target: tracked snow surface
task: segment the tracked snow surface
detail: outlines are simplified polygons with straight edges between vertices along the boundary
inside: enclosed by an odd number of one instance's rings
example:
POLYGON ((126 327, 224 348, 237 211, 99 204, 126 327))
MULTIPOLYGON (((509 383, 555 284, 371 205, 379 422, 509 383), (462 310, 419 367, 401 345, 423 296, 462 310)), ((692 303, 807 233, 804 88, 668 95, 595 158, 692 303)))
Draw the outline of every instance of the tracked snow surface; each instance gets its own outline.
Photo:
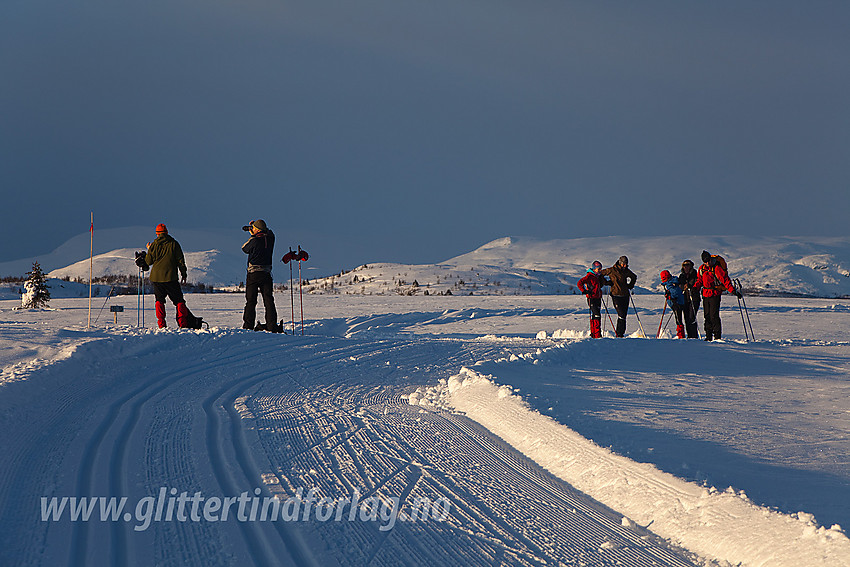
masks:
MULTIPOLYGON (((117 324, 105 317, 87 331, 84 299, 54 299, 49 310, 13 310, 18 301, 0 301, 0 564, 9 565, 665 565, 850 566, 850 542, 840 526, 850 526, 850 343, 846 342, 850 302, 839 300, 749 298, 757 342, 745 342, 735 301, 723 300, 724 342, 642 339, 630 315, 628 339, 587 339, 587 309, 581 297, 407 297, 305 296, 305 335, 275 335, 241 330, 241 295, 187 295, 190 308, 213 325, 206 331, 136 328, 135 297, 110 300, 126 307, 117 324), (126 499, 124 508, 102 510, 112 497, 126 499)), ((661 297, 638 297, 643 325, 658 326, 661 297)), ((289 313, 289 295, 278 294, 278 309, 289 313)), ((147 297, 146 322, 153 323, 152 298, 147 297)))

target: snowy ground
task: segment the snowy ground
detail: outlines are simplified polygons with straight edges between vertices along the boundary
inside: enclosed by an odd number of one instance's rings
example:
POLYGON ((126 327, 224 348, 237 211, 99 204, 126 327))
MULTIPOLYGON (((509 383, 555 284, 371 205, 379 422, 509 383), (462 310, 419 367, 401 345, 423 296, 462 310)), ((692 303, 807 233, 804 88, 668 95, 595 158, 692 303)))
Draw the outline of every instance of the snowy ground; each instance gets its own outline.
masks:
MULTIPOLYGON (((3 564, 344 565, 450 564, 689 565, 850 565, 850 541, 835 524, 850 527, 850 383, 849 300, 748 299, 758 342, 744 343, 736 301, 724 297, 724 342, 585 338, 586 310, 581 297, 407 297, 305 296, 306 336, 260 334, 239 330, 243 298, 236 295, 191 295, 189 307, 213 326, 204 332, 136 329, 135 297, 109 300, 126 306, 116 327, 107 307, 92 330, 85 330, 86 301, 74 299, 53 300, 49 311, 12 311, 17 302, 0 301, 0 453, 0 546, 3 564), (70 521, 70 501, 58 519, 41 517, 51 497, 126 497, 128 502, 116 521, 101 520, 99 505, 88 521, 70 521), (258 508, 274 494, 302 514, 297 520, 262 521, 258 508), (414 507, 430 505, 432 516, 410 520, 414 507), (209 504, 225 504, 230 496, 230 517, 209 504)), ((661 312, 661 298, 638 296, 646 332, 654 336, 661 312)), ((278 310, 289 318, 289 298, 280 294, 278 310)))

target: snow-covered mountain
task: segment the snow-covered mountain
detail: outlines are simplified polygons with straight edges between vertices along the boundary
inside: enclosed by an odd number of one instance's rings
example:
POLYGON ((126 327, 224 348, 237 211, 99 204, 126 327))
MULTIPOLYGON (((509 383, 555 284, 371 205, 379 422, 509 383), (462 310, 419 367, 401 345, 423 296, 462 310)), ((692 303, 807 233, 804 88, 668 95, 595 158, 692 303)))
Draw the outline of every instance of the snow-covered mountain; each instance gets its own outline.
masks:
MULTIPOLYGON (((244 280, 246 256, 240 251, 247 234, 238 230, 187 230, 170 227, 183 248, 189 270, 188 281, 219 286, 232 285, 244 280)), ((111 275, 138 275, 138 269, 134 263, 134 252, 144 250, 146 243, 156 238, 152 227, 127 227, 115 229, 104 229, 97 231, 94 241, 94 273, 96 277, 111 275)), ((49 254, 0 264, 0 276, 18 276, 30 271, 33 261, 37 260, 51 278, 89 278, 89 264, 90 242, 88 233, 83 233, 69 240, 49 254)))
POLYGON ((575 284, 594 260, 599 260, 606 266, 612 266, 621 254, 630 257, 630 267, 638 276, 638 290, 655 292, 660 289, 660 272, 666 269, 677 275, 684 259, 691 259, 699 266, 702 249, 721 255, 727 260, 731 277, 740 279, 746 291, 763 294, 795 294, 820 297, 850 297, 850 238, 824 238, 717 236, 613 237, 543 240, 527 237, 505 237, 490 242, 473 251, 434 265, 376 264, 364 265, 344 274, 311 281, 305 290, 311 293, 400 294, 484 294, 488 295, 561 294, 579 293, 575 284))
MULTIPOLYGON (((188 274, 186 279, 191 282, 206 283, 216 286, 227 286, 244 280, 245 276, 243 264, 236 264, 236 259, 214 249, 205 251, 195 252, 184 251, 188 274)), ((139 249, 131 248, 123 248, 95 256, 93 260, 93 272, 98 276, 121 275, 134 275, 138 273, 138 268, 134 262, 134 253, 139 249)), ((60 278, 70 277, 72 279, 81 278, 88 281, 90 266, 88 258, 65 267, 53 270, 49 273, 49 277, 60 278)), ((244 263, 245 259, 243 254, 239 259, 244 263)))
MULTIPOLYGON (((470 252, 436 264, 371 263, 337 275, 309 280, 304 290, 309 293, 358 294, 451 294, 521 295, 578 293, 575 283, 595 259, 610 267, 623 253, 630 258, 630 267, 638 276, 638 291, 657 291, 660 287, 659 272, 665 269, 677 274, 683 260, 690 259, 699 265, 702 249, 721 255, 727 260, 731 277, 740 279, 745 289, 760 294, 794 294, 819 297, 850 297, 850 238, 711 236, 611 237, 545 240, 528 237, 505 237, 490 242, 470 252)), ((245 257, 240 250, 246 234, 231 230, 180 230, 176 233, 186 255, 190 281, 217 286, 229 286, 245 280, 245 257)), ((132 255, 154 237, 149 227, 101 230, 95 242, 94 272, 96 276, 138 273, 132 255)), ((89 278, 89 242, 87 233, 70 240, 48 255, 37 258, 50 277, 89 278)), ((0 275, 19 275, 29 271, 33 258, 0 264, 0 275)), ((281 264, 275 267, 278 273, 285 273, 286 267, 281 264)))

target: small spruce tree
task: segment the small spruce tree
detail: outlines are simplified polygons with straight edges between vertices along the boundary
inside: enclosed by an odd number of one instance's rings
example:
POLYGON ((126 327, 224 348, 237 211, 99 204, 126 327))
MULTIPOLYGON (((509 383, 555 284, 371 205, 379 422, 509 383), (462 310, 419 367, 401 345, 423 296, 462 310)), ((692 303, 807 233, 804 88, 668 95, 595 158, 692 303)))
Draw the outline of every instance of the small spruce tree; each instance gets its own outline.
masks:
POLYGON ((46 283, 46 277, 41 268, 40 264, 36 260, 33 264, 31 272, 27 272, 28 278, 24 283, 24 292, 22 296, 22 308, 39 308, 47 305, 50 300, 50 294, 49 289, 46 283))

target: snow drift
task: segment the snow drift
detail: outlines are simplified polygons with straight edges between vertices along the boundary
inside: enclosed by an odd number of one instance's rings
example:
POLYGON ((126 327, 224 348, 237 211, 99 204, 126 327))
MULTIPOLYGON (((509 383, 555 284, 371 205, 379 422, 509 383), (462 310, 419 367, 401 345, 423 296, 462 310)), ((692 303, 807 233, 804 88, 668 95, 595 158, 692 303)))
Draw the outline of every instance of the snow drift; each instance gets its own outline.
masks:
POLYGON ((636 462, 597 445, 563 425, 530 409, 527 403, 508 385, 498 385, 492 377, 464 367, 459 373, 431 388, 418 390, 409 396, 409 403, 429 408, 449 407, 478 422, 549 471, 583 492, 624 514, 623 526, 640 525, 706 558, 734 565, 809 566, 828 566, 847 565, 850 558, 850 542, 839 526, 828 528, 818 526, 813 516, 802 512, 790 516, 752 504, 745 495, 730 488, 723 492, 684 481, 645 463, 636 462))

